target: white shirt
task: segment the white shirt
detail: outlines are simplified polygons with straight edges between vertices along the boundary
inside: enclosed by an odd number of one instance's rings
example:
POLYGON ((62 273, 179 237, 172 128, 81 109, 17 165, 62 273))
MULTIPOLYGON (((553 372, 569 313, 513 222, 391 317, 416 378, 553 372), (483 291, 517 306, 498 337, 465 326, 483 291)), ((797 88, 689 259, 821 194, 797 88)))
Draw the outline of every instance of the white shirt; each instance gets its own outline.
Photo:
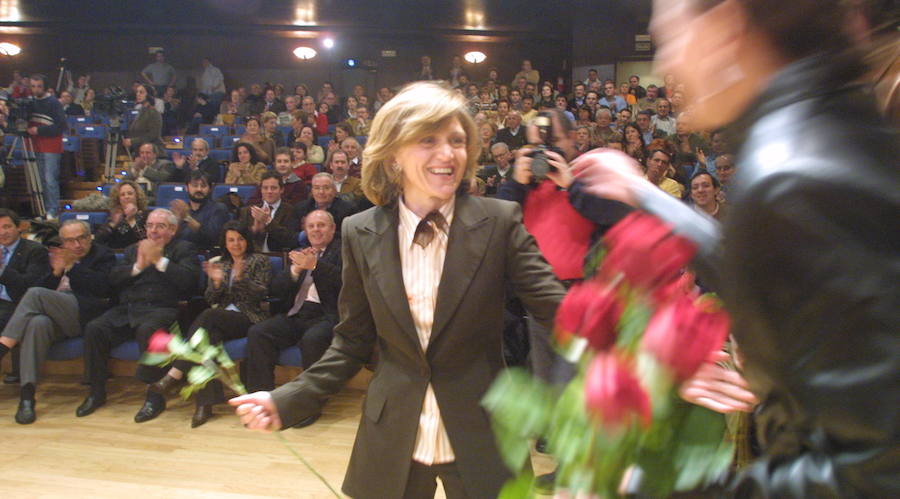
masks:
MULTIPOLYGON (((414 234, 421 218, 407 208, 402 199, 399 205, 399 224, 398 233, 402 274, 411 314, 422 350, 426 351, 430 340, 439 286, 447 250, 448 234, 435 228, 436 236, 426 248, 413 243, 414 234)), ((414 461, 428 465, 455 462, 455 456, 441 416, 440 411, 432 385, 428 384, 419 421, 415 445, 412 457, 414 461)), ((454 208, 454 199, 438 209, 446 220, 448 230, 453 218, 454 208)))
POLYGON ((222 72, 216 67, 211 64, 204 69, 200 79, 200 91, 208 95, 219 92, 225 93, 224 78, 222 72))
MULTIPOLYGON (((267 224, 271 222, 274 218, 275 214, 279 208, 281 204, 281 198, 276 203, 270 204, 267 202, 263 202, 263 206, 268 206, 270 210, 269 217, 267 224)), ((262 249, 263 252, 268 252, 270 251, 267 244, 268 238, 268 230, 264 241, 262 249)))

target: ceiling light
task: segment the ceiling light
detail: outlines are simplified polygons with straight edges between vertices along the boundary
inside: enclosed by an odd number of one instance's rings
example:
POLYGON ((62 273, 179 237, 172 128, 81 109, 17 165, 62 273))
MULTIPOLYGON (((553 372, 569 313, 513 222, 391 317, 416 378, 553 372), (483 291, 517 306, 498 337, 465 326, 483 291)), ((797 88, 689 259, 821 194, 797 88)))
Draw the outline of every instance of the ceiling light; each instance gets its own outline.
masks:
POLYGON ((293 52, 296 57, 302 60, 306 60, 314 58, 317 54, 316 50, 310 47, 301 46, 296 48, 293 52))
POLYGON ((325 38, 322 43, 322 45, 326 48, 330 49, 334 47, 335 41, 334 43, 334 39, 330 38, 325 38))
POLYGON ((464 54, 464 59, 468 62, 474 64, 478 64, 482 62, 486 59, 486 55, 482 52, 478 51, 472 51, 464 54))
POLYGON ((2 42, 4 43, 0 43, 0 55, 10 56, 14 56, 18 55, 21 51, 20 47, 14 44, 6 42, 2 42))

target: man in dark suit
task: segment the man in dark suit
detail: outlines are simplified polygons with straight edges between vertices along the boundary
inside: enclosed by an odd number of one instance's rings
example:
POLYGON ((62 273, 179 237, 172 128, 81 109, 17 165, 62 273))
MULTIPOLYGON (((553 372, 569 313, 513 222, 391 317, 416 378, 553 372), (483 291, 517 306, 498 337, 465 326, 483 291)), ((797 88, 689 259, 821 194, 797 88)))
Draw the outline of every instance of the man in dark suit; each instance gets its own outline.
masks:
POLYGON ((168 180, 172 182, 188 182, 191 172, 199 170, 206 174, 212 184, 221 183, 224 179, 223 175, 224 169, 220 167, 219 162, 209 156, 210 145, 205 139, 197 138, 191 142, 191 154, 186 157, 177 152, 173 154, 173 163, 175 170, 168 180))
POLYGON ((286 203, 282 198, 284 191, 284 180, 278 172, 268 171, 262 175, 259 189, 262 200, 261 206, 248 206, 241 209, 239 220, 250 227, 257 248, 262 251, 284 251, 292 249, 298 246, 296 239, 299 222, 294 207, 286 203))
POLYGON ((369 359, 377 344, 379 355, 375 376, 370 383, 357 437, 342 490, 354 498, 433 497, 438 476, 449 499, 495 497, 511 474, 497 450, 489 419, 479 403, 504 364, 502 350, 505 286, 510 286, 536 320, 549 328, 564 291, 522 224, 517 204, 457 193, 462 181, 473 177, 481 139, 463 97, 435 83, 419 82, 408 86, 382 108, 374 121, 365 163, 364 190, 377 207, 346 219, 342 232, 343 287, 340 296, 341 321, 335 329, 333 342, 323 357, 293 381, 271 392, 257 392, 231 400, 248 429, 270 430, 291 426, 319 412, 327 398, 340 389, 369 359), (421 115, 426 110, 433 119, 416 121, 403 118, 421 115), (408 137, 402 144, 393 142, 397 136, 408 137))
POLYGON ((59 101, 62 105, 64 111, 67 116, 84 116, 85 112, 82 106, 76 103, 73 103, 73 96, 69 91, 63 90, 59 96, 59 101))
POLYGON ((525 127, 522 124, 522 118, 518 111, 510 110, 506 119, 506 127, 497 132, 496 142, 502 142, 506 144, 510 150, 514 151, 522 147, 527 143, 525 127))
POLYGON ((80 336, 82 332, 82 326, 102 312, 108 305, 110 290, 108 275, 116 262, 114 253, 100 244, 93 244, 89 225, 79 220, 68 220, 58 229, 62 247, 50 249, 50 269, 37 284, 25 293, 0 337, 0 341, 5 344, 20 345, 20 368, 21 400, 14 419, 21 424, 29 424, 35 420, 35 388, 40 366, 46 358, 52 344, 63 339, 80 336))
POLYGON ((354 205, 337 196, 338 194, 333 175, 329 173, 323 172, 313 176, 311 184, 311 198, 304 201, 298 204, 296 210, 297 217, 302 224, 304 218, 310 213, 315 210, 327 210, 333 217, 338 231, 340 231, 344 218, 354 213, 354 205))
POLYGON ((486 166, 479 172, 478 176, 484 180, 486 185, 486 195, 493 196, 497 193, 499 186, 512 178, 512 165, 511 160, 513 156, 506 143, 500 142, 496 142, 491 147, 491 151, 495 164, 486 166))
MULTIPOLYGON (((340 239, 335 239, 335 224, 331 214, 323 210, 316 210, 307 215, 304 227, 310 242, 310 247, 290 252, 291 263, 290 270, 275 277, 271 285, 272 295, 281 299, 288 309, 286 313, 280 314, 252 326, 248 333, 247 386, 250 391, 274 389, 274 369, 280 350, 299 343, 302 356, 303 369, 307 369, 322 357, 332 340, 332 331, 338 320, 337 300, 341 287, 341 248, 340 239)), ((320 417, 318 413, 301 422, 298 426, 307 426, 320 417)))
MULTIPOLYGON (((194 292, 200 276, 200 270, 196 247, 190 242, 174 239, 178 224, 177 217, 168 209, 156 209, 147 217, 146 226, 147 238, 126 249, 124 260, 111 271, 109 281, 119 293, 119 303, 85 326, 85 369, 91 385, 90 393, 76 411, 77 416, 82 417, 91 414, 106 402, 107 363, 112 348, 133 338, 137 340, 140 351, 145 352, 150 335, 159 329, 169 328, 177 318, 179 300, 189 298, 194 292)), ((135 416, 135 422, 143 422, 155 418, 165 409, 165 399, 162 392, 169 387, 157 383, 165 374, 166 368, 139 364, 136 373, 137 378, 150 385, 145 403, 135 416)))
MULTIPOLYGON (((0 327, 5 327, 19 301, 24 295, 29 287, 34 286, 49 269, 48 262, 48 254, 46 248, 40 244, 20 237, 19 225, 21 221, 16 213, 8 209, 0 208, 0 327)), ((0 358, 9 351, 9 346, 0 341, 0 358)))

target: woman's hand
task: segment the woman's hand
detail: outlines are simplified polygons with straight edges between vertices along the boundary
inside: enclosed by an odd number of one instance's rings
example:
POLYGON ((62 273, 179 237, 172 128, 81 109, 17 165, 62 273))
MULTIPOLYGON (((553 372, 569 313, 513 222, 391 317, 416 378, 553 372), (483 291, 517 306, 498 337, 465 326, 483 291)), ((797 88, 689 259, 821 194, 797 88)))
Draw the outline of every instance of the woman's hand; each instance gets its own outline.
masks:
POLYGON ((203 263, 203 269, 216 288, 220 287, 224 279, 224 271, 220 263, 216 262, 207 261, 203 263))
POLYGON ((637 162, 626 154, 620 151, 609 149, 595 149, 584 154, 573 162, 573 169, 576 178, 582 182, 589 193, 600 198, 616 200, 633 206, 637 204, 635 197, 635 187, 646 181, 637 162))
POLYGON ((133 203, 126 203, 122 208, 123 212, 126 222, 133 223, 138 212, 137 206, 133 203))
POLYGON ((693 377, 685 381, 678 390, 680 395, 684 400, 720 413, 745 412, 750 412, 759 401, 750 391, 747 382, 739 373, 721 366, 717 363, 730 360, 730 356, 726 353, 719 351, 714 354, 697 372, 693 377))
POLYGON ((245 428, 265 432, 277 431, 283 426, 270 392, 261 391, 233 398, 228 401, 229 405, 237 408, 235 410, 245 428))
POLYGON ((109 214, 108 221, 108 225, 112 228, 114 228, 120 224, 124 217, 122 209, 117 207, 112 209, 109 214))

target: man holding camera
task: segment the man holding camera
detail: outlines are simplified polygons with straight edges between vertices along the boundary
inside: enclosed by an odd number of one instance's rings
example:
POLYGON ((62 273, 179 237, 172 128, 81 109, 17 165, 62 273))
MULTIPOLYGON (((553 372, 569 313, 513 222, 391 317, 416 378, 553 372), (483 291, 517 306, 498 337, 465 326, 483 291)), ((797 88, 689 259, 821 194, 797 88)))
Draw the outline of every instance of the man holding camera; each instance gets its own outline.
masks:
MULTIPOLYGON (((497 194, 498 198, 519 202, 523 208, 523 220, 526 228, 535 238, 539 248, 557 276, 567 287, 582 280, 584 262, 593 242, 630 210, 624 204, 587 195, 572 175, 568 161, 576 155, 575 132, 572 124, 559 109, 541 111, 526 131, 529 145, 517 150, 512 180, 500 184, 497 194)), ((531 362, 534 373, 546 379, 566 377, 568 372, 550 373, 554 365, 561 366, 547 341, 548 335, 535 334, 540 325, 530 320, 529 327, 532 347, 531 362)))
POLYGON ((27 133, 31 137, 35 153, 38 168, 43 178, 43 197, 47 219, 56 219, 59 209, 59 185, 60 163, 63 147, 62 136, 67 125, 67 119, 61 103, 54 97, 47 93, 47 79, 45 75, 36 74, 31 76, 30 85, 31 92, 34 99, 29 111, 27 133))

